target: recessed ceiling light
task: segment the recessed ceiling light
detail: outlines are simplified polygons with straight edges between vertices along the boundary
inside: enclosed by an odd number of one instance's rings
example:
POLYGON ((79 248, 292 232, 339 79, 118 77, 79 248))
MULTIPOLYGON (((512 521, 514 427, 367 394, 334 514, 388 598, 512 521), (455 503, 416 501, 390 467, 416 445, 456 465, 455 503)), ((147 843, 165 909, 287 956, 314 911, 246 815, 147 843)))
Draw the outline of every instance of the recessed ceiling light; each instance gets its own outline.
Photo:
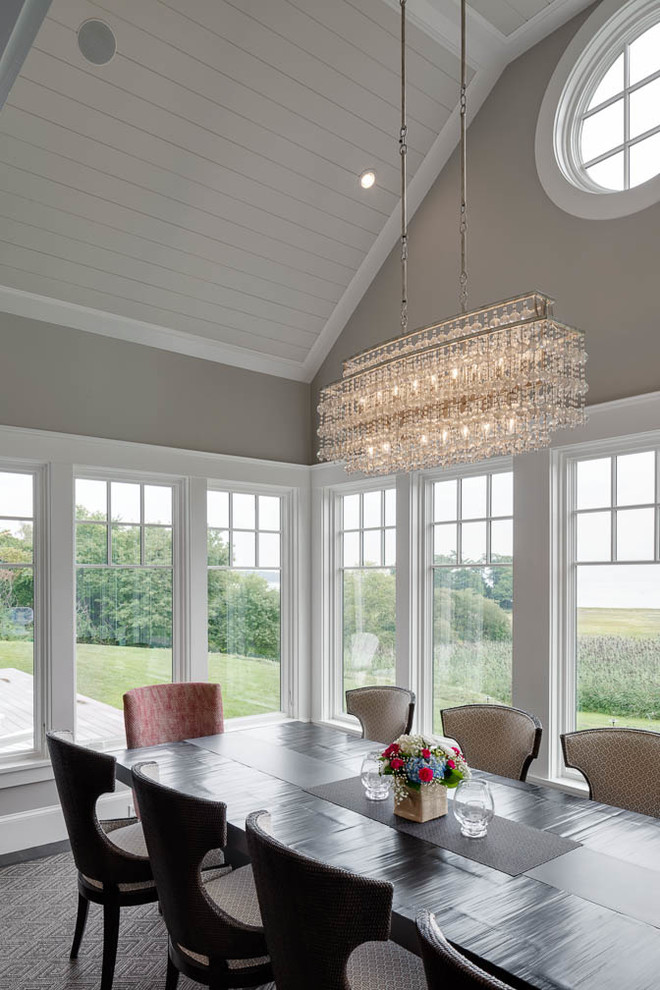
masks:
POLYGON ((368 189, 372 187, 375 183, 376 179, 375 173, 371 170, 366 170, 360 177, 360 184, 363 189, 368 189))

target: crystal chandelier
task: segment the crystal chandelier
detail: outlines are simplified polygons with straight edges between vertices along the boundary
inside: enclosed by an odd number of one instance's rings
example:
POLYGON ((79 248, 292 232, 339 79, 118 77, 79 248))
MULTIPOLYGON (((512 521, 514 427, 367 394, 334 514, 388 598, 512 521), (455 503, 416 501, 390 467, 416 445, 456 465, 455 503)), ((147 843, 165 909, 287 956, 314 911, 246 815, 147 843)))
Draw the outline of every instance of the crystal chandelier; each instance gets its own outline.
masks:
POLYGON ((408 291, 406 47, 406 0, 401 0, 401 125, 399 142, 401 159, 401 259, 402 281, 401 335, 344 361, 342 379, 322 390, 319 407, 319 460, 344 462, 347 471, 379 475, 482 460, 498 455, 522 453, 549 445, 551 432, 584 423, 586 390, 584 332, 556 321, 552 314, 552 299, 535 291, 467 312, 466 55, 466 0, 461 0, 461 67, 460 122, 461 196, 460 219, 461 266, 460 283, 461 314, 420 330, 408 331, 408 291))

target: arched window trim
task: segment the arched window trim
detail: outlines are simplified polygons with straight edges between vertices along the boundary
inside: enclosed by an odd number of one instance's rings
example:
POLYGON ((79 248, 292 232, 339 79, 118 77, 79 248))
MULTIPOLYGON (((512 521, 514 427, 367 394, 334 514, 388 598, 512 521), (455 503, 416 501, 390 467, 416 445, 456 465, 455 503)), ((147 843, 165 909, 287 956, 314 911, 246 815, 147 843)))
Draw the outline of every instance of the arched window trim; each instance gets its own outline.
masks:
POLYGON ((589 178, 582 162, 580 143, 582 121, 597 86, 626 46, 660 21, 660 2, 656 0, 632 0, 620 8, 618 0, 604 0, 577 33, 558 64, 547 88, 538 118, 535 149, 538 174, 544 189, 552 200, 565 211, 587 219, 610 219, 635 213, 660 201, 660 174, 640 185, 619 191, 606 190, 589 178))

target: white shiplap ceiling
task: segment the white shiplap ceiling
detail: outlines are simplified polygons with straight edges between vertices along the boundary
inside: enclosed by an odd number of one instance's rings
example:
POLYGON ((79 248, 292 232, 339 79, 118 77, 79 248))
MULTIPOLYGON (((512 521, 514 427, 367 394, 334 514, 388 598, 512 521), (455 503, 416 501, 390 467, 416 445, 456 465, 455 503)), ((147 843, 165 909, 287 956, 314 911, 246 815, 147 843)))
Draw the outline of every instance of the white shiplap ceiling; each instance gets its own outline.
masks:
MULTIPOLYGON (((398 3, 394 0, 54 0, 0 114, 0 309, 300 380, 311 379, 395 242, 398 234, 398 3), (107 65, 92 66, 77 48, 77 29, 90 17, 105 21, 117 36, 117 54, 107 65), (366 193, 357 178, 368 167, 376 171, 377 185, 366 193)), ((454 0, 409 0, 409 161, 411 209, 421 202, 456 143, 458 8, 454 0)), ((470 107, 473 115, 508 62, 582 8, 590 0, 473 0, 470 21, 470 107)))

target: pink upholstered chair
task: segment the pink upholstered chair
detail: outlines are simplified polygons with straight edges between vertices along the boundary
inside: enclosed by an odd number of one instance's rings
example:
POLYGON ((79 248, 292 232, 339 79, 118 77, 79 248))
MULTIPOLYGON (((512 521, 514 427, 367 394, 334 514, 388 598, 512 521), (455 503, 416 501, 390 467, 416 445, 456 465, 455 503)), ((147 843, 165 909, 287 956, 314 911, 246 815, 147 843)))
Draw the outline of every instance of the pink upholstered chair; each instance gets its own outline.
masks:
POLYGON ((123 695, 125 728, 128 748, 138 748, 222 733, 224 728, 221 686, 216 683, 192 682, 176 682, 132 689, 123 695))

